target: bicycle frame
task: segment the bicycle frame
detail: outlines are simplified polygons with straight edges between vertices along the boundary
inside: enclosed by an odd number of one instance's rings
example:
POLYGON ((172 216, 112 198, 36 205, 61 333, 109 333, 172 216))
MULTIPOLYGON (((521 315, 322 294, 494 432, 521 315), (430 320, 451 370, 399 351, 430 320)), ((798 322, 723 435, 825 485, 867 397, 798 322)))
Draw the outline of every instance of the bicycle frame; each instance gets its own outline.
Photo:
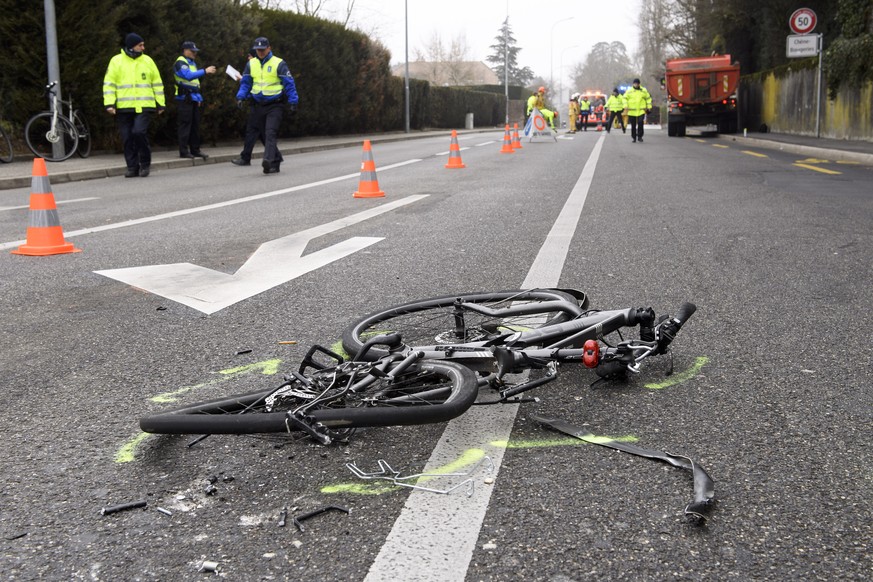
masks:
MULTIPOLYGON (((683 305, 677 318, 666 318, 655 326, 653 309, 645 308, 584 312, 580 306, 566 301, 549 301, 536 304, 522 304, 494 309, 476 303, 455 303, 455 332, 459 338, 465 335, 464 312, 468 311, 496 318, 560 311, 572 315, 574 319, 523 331, 508 331, 485 340, 431 345, 399 346, 400 338, 395 336, 377 336, 364 345, 394 345, 393 354, 405 357, 414 355, 425 359, 450 360, 487 375, 480 380, 480 386, 504 387, 506 375, 533 369, 547 369, 544 377, 501 389, 501 402, 557 378, 557 364, 565 362, 583 363, 604 378, 626 372, 638 373, 643 360, 653 355, 665 353, 676 332, 697 307, 687 303, 683 305), (645 339, 622 341, 617 347, 608 347, 601 355, 597 341, 623 328, 640 325, 645 339)), ((362 359, 367 350, 366 346, 357 356, 362 359)))

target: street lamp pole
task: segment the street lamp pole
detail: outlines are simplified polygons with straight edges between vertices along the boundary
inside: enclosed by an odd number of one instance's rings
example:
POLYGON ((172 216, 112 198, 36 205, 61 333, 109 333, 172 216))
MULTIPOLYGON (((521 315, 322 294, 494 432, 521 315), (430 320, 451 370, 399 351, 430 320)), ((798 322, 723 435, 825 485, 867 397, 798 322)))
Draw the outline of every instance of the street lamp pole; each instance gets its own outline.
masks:
MULTIPOLYGON (((580 45, 573 45, 562 50, 560 59, 559 74, 559 83, 560 87, 558 96, 559 104, 563 99, 563 80, 564 76, 563 59, 564 55, 567 51, 578 47, 580 45)), ((568 98, 565 102, 570 100, 568 98)))
POLYGON ((408 0, 405 0, 404 4, 405 16, 405 70, 404 93, 404 104, 405 133, 410 133, 410 102, 409 79, 409 63, 408 48, 409 44, 408 39, 408 0))
POLYGON ((550 35, 550 78, 549 82, 550 86, 550 90, 554 88, 553 69, 553 63, 554 41, 553 37, 555 28, 557 24, 574 19, 575 17, 571 16, 554 22, 551 28, 550 35))

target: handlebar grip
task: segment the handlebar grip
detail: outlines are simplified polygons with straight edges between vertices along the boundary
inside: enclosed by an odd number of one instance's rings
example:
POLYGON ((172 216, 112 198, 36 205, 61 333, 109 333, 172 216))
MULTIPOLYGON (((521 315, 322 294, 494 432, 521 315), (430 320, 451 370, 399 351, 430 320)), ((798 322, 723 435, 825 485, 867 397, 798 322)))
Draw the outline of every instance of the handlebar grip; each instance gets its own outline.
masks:
POLYGON ((679 328, 696 312, 697 308, 693 303, 687 302, 681 305, 677 314, 676 313, 675 319, 678 323, 679 328))

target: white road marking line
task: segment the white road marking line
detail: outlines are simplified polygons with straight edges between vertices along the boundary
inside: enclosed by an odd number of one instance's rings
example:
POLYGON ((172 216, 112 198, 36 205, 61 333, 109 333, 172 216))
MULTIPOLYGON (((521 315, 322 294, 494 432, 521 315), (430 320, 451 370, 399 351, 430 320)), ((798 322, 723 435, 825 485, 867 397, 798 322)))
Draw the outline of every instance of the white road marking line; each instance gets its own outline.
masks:
MULTIPOLYGON (((84 198, 65 200, 56 200, 56 205, 59 205, 86 201, 97 200, 100 198, 98 197, 88 197, 84 198)), ((25 209, 29 209, 29 205, 23 205, 25 206, 4 207, 0 207, 0 211, 16 210, 25 209)))
MULTIPOLYGON (((65 239, 88 234, 134 226, 147 223, 230 206, 254 201, 320 186, 354 178, 359 178, 361 173, 357 172, 353 174, 349 174, 288 188, 207 205, 146 217, 72 231, 64 233, 65 239)), ((413 159, 381 167, 376 170, 380 172, 423 161, 420 159, 413 159)), ((17 247, 22 244, 26 243, 26 239, 0 244, 0 250, 17 247)))
MULTIPOLYGON (((494 487, 478 484, 469 498, 461 494, 440 495, 416 490, 411 492, 403 509, 365 578, 366 582, 402 580, 406 581, 462 582, 465 578, 494 487)), ((523 288, 558 286, 566 256, 591 184, 604 139, 603 133, 596 143, 577 182, 539 252, 523 284, 523 288)), ((459 417, 449 422, 439 442, 422 472, 431 472, 458 458, 469 448, 481 448, 484 443, 509 440, 518 406, 505 405, 475 406, 459 417)), ((501 465, 504 449, 489 446, 488 453, 494 465, 495 478, 501 465)))

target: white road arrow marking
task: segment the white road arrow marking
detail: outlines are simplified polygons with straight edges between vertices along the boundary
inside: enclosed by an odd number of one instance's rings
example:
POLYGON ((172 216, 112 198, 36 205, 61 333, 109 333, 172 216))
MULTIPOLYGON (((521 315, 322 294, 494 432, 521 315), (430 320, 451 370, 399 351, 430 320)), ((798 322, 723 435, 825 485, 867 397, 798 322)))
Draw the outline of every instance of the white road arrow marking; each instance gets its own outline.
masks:
POLYGON ((95 271, 95 273, 123 282, 209 314, 270 289, 367 247, 383 239, 371 237, 354 237, 303 257, 306 246, 311 240, 425 198, 427 195, 414 195, 316 227, 262 244, 236 273, 231 275, 189 263, 170 264, 95 271))

